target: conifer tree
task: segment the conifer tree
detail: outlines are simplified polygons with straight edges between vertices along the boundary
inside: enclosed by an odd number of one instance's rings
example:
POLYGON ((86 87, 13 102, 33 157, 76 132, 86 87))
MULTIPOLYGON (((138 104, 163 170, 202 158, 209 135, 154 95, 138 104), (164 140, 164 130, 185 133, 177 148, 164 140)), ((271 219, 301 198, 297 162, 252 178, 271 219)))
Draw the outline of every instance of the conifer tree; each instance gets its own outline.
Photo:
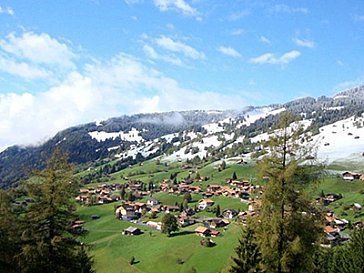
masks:
POLYGON ((220 217, 221 213, 220 205, 217 205, 215 215, 217 216, 215 217, 220 217))
POLYGON ((9 273, 18 272, 18 270, 15 258, 20 251, 19 236, 19 222, 13 212, 13 209, 11 205, 11 198, 9 194, 4 190, 0 190, 0 272, 9 273))
POLYGON ((319 219, 320 215, 304 192, 304 187, 315 180, 320 176, 322 169, 320 165, 308 164, 306 158, 314 152, 312 148, 300 146, 299 137, 302 133, 302 129, 290 113, 285 112, 282 116, 278 127, 268 143, 269 153, 258 163, 258 169, 261 176, 268 177, 269 181, 262 197, 261 212, 259 218, 260 223, 257 229, 258 242, 262 256, 262 266, 264 271, 273 273, 292 272, 312 272, 314 267, 313 260, 313 255, 315 248, 314 244, 317 240, 320 233, 319 219))
POLYGON ((92 272, 91 265, 91 259, 86 256, 83 247, 73 235, 70 228, 71 222, 75 218, 74 211, 75 209, 73 201, 74 195, 79 186, 72 173, 72 166, 67 163, 67 157, 57 150, 50 159, 45 170, 36 172, 29 183, 26 185, 27 193, 32 200, 25 214, 26 229, 23 232, 21 237, 22 243, 22 250, 19 256, 19 263, 21 268, 21 272, 28 273, 38 272, 39 273, 46 273, 50 272, 57 273, 80 272, 81 267, 84 273, 88 272, 92 272))
POLYGON ((228 272, 235 273, 251 273, 260 272, 259 266, 261 258, 261 256, 258 245, 256 240, 256 236, 254 230, 250 225, 246 225, 248 226, 243 227, 241 237, 239 240, 239 245, 235 249, 236 257, 231 257, 234 263, 228 272))
POLYGON ((333 250, 333 256, 330 265, 330 273, 352 273, 350 272, 363 273, 364 271, 364 229, 362 228, 353 231, 351 241, 342 246, 336 246, 333 250))

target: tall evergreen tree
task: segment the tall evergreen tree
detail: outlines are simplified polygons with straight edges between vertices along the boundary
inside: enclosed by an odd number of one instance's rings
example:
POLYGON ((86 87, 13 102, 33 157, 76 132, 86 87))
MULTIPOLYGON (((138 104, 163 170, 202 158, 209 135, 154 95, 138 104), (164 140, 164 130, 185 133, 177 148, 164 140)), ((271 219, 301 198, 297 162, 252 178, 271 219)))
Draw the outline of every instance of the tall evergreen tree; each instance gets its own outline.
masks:
POLYGON ((311 201, 304 193, 304 187, 318 178, 322 170, 320 166, 308 163, 305 158, 313 152, 312 147, 306 147, 300 146, 299 137, 302 133, 302 129, 291 114, 286 112, 282 116, 279 124, 268 144, 270 153, 262 159, 258 165, 258 169, 261 175, 270 178, 262 197, 261 212, 259 218, 260 222, 257 235, 261 253, 263 270, 274 273, 289 272, 312 272, 314 267, 313 260, 313 255, 315 248, 314 244, 317 240, 320 233, 320 213, 316 210, 311 201))
POLYGON ((72 173, 72 166, 67 163, 67 157, 57 150, 50 159, 45 170, 36 172, 26 187, 28 195, 32 200, 25 214, 25 221, 27 226, 22 235, 22 250, 19 256, 19 263, 21 268, 21 272, 28 273, 38 272, 39 273, 46 273, 51 272, 58 273, 79 272, 80 268, 84 269, 89 268, 89 270, 84 272, 92 272, 91 267, 91 260, 85 257, 85 253, 78 240, 75 239, 70 229, 71 221, 75 219, 73 198, 75 193, 79 186, 72 173))
POLYGON ((239 240, 239 245, 235 249, 236 257, 231 257, 234 263, 228 272, 235 273, 250 273, 261 272, 259 266, 261 260, 261 256, 257 242, 255 232, 251 225, 248 225, 242 228, 242 234, 239 240))
POLYGON ((217 205, 215 215, 217 216, 215 217, 220 217, 221 213, 220 205, 217 205))
POLYGON ((364 229, 363 228, 356 230, 352 233, 352 237, 350 242, 342 246, 338 246, 334 248, 333 252, 333 257, 330 264, 330 273, 352 273, 350 272, 363 273, 364 271, 364 229))
POLYGON ((0 272, 9 273, 18 272, 18 270, 15 258, 20 251, 19 236, 19 222, 13 211, 11 203, 11 198, 9 194, 4 190, 0 190, 0 272))

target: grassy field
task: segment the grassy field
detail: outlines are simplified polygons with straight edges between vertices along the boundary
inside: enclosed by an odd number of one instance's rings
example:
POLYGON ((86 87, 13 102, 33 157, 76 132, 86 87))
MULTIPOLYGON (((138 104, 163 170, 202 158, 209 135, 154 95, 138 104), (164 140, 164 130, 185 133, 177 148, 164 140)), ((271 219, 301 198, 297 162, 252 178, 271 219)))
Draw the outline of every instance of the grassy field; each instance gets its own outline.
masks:
POLYGON ((128 222, 117 220, 114 216, 113 212, 114 208, 113 204, 106 205, 90 207, 80 207, 78 211, 82 219, 86 221, 85 227, 89 232, 82 240, 92 245, 92 253, 94 256, 96 272, 101 273, 142 272, 155 273, 188 272, 194 268, 199 272, 227 272, 226 269, 230 263, 230 258, 237 243, 240 231, 240 227, 236 223, 231 223, 226 230, 220 229, 222 236, 212 239, 216 242, 216 246, 209 248, 201 246, 199 242, 201 238, 195 235, 193 231, 198 225, 197 224, 181 229, 168 238, 166 235, 145 226, 138 226, 144 233, 138 236, 126 236, 121 234, 122 230, 130 226, 137 226, 128 222), (97 214, 102 217, 97 220, 91 220, 92 214, 97 214), (131 257, 135 257, 136 262, 133 266, 129 264, 131 257), (183 263, 177 263, 178 259, 183 263))
MULTIPOLYGON (((169 238, 157 231, 144 226, 139 225, 144 234, 137 236, 125 236, 120 233, 127 227, 137 225, 116 219, 114 215, 115 202, 107 205, 88 207, 79 207, 78 212, 82 219, 86 221, 85 227, 89 232, 82 240, 93 246, 91 252, 94 256, 96 272, 100 273, 143 272, 154 273, 193 272, 193 268, 198 272, 227 272, 240 234, 240 226, 232 222, 226 230, 220 229, 222 236, 213 239, 216 243, 215 247, 210 248, 202 247, 199 242, 201 238, 195 235, 193 231, 198 225, 197 224, 181 229, 169 238), (102 216, 97 220, 90 220, 93 213, 102 216), (133 256, 137 261, 131 266, 130 261, 133 256)), ((256 177, 256 170, 254 164, 238 165, 227 165, 226 169, 219 171, 216 164, 209 164, 192 168, 187 170, 182 168, 182 163, 174 163, 169 165, 159 164, 152 160, 140 165, 135 165, 111 175, 110 183, 124 183, 129 180, 140 180, 147 183, 151 181, 158 183, 164 179, 169 179, 172 173, 178 173, 176 180, 180 181, 189 175, 194 178, 197 172, 202 176, 210 176, 208 181, 193 183, 204 189, 210 184, 227 185, 226 180, 236 173, 239 180, 244 179, 250 181, 254 184, 262 184, 256 177)), ((317 198, 323 190, 324 194, 333 193, 342 194, 343 198, 327 206, 338 216, 354 222, 364 218, 364 213, 355 212, 349 207, 355 202, 364 204, 364 195, 359 192, 364 189, 364 181, 345 181, 340 177, 332 175, 327 177, 319 184, 311 188, 310 193, 313 198, 317 198)), ((211 199, 220 206, 221 212, 227 208, 239 210, 245 210, 248 206, 237 199, 214 195, 211 199)), ((172 205, 183 202, 183 195, 179 195, 162 192, 152 194, 154 198, 166 205, 172 205)), ((195 206, 202 195, 198 194, 192 194, 192 202, 188 203, 190 207, 195 206)), ((202 211, 195 216, 214 216, 214 212, 202 211)), ((159 213, 154 221, 160 221, 163 215, 159 213)), ((149 216, 145 215, 142 219, 147 221, 149 216)), ((145 197, 141 201, 146 202, 149 197, 145 197)), ((335 168, 340 172, 341 168, 335 168)), ((96 185, 96 182, 89 185, 96 185)))
MULTIPOLYGON (((144 226, 137 226, 143 230, 143 235, 135 236, 126 236, 121 234, 122 230, 128 227, 137 225, 116 219, 114 215, 115 202, 107 205, 88 207, 79 207, 78 212, 82 219, 86 221, 85 227, 89 232, 82 240, 92 245, 92 254, 95 260, 95 268, 98 273, 143 272, 153 273, 188 272, 194 269, 198 272, 226 272, 231 261, 230 257, 234 252, 234 248, 237 244, 240 231, 240 226, 234 223, 230 224, 226 230, 220 229, 222 235, 214 239, 216 246, 207 248, 200 245, 201 238, 195 235, 193 231, 198 225, 196 224, 182 229, 169 238, 157 231, 144 226), (91 220, 92 214, 97 214, 102 217, 97 220, 91 220), (130 265, 130 258, 134 256, 137 261, 134 265, 130 265)), ((129 180, 154 181, 158 182, 169 177, 171 173, 178 173, 177 180, 185 178, 192 172, 191 177, 198 171, 202 175, 212 176, 210 180, 202 183, 196 182, 195 184, 206 188, 208 184, 225 184, 226 179, 232 177, 234 170, 239 178, 249 179, 254 173, 254 167, 245 165, 230 165, 224 170, 220 172, 211 165, 199 169, 185 170, 177 163, 171 166, 156 165, 155 161, 149 161, 141 166, 137 165, 112 175, 112 182, 124 183, 126 176, 129 180)), ((212 198, 215 202, 215 207, 218 203, 222 211, 227 208, 239 210, 245 210, 247 205, 237 199, 218 196, 212 198)), ((172 205, 183 202, 183 195, 179 195, 159 192, 152 195, 165 205, 172 205)), ((201 194, 192 194, 192 200, 189 204, 190 207, 195 206, 202 197, 201 194)), ((203 211, 195 216, 206 216, 215 217, 214 213, 203 211)), ((160 221, 162 216, 161 212, 153 221, 160 221)), ((148 197, 144 197, 141 202, 147 201, 148 197)), ((147 216, 142 218, 147 220, 147 216)))
POLYGON ((342 194, 343 198, 332 203, 327 207, 334 211, 337 216, 341 217, 353 222, 364 219, 364 213, 360 212, 354 213, 354 211, 349 207, 354 203, 364 204, 364 195, 359 192, 364 189, 364 182, 359 180, 347 181, 337 176, 329 176, 324 179, 312 192, 312 197, 319 197, 322 190, 326 194, 333 193, 342 194))

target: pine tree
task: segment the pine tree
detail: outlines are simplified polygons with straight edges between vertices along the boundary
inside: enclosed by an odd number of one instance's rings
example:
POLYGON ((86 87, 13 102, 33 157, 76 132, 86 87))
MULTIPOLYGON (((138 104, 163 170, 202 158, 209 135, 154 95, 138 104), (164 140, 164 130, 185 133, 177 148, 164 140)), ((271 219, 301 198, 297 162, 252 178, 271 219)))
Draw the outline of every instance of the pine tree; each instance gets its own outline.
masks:
POLYGON ((261 272, 259 267, 261 256, 258 245, 256 240, 256 236, 254 231, 251 227, 251 225, 250 225, 243 227, 241 237, 239 240, 239 245, 235 249, 236 257, 231 257, 234 263, 228 272, 235 273, 248 273, 261 272))
POLYGON ((125 200, 126 193, 125 186, 126 185, 121 185, 120 196, 122 200, 125 200))
POLYGON ((71 221, 75 218, 74 212, 75 208, 74 204, 72 200, 79 186, 72 173, 72 166, 67 163, 67 157, 58 151, 56 151, 48 162, 46 170, 35 172, 34 176, 26 186, 28 196, 33 200, 30 204, 25 214, 26 229, 23 232, 21 237, 22 243, 22 250, 19 256, 19 263, 21 268, 21 272, 28 273, 38 272, 39 273, 53 272, 55 273, 78 272, 81 267, 84 269, 89 268, 90 270, 82 272, 92 272, 91 267, 92 261, 87 257, 79 242, 72 234, 70 228, 71 221))
POLYGON ((19 230, 19 222, 13 212, 13 209, 11 205, 11 198, 9 194, 5 190, 0 190, 0 272, 9 273, 18 272, 17 264, 15 258, 20 251, 19 236, 20 231, 19 230))
POLYGON ((333 257, 330 264, 330 273, 352 273, 350 272, 363 273, 364 271, 364 229, 363 228, 356 230, 352 233, 352 237, 350 242, 342 246, 338 246, 334 248, 333 252, 333 257))
POLYGON ((186 210, 188 209, 188 200, 186 199, 184 199, 182 205, 183 203, 183 209, 186 210))
POLYGON ((217 216, 215 217, 220 217, 221 213, 220 205, 217 205, 215 215, 217 216))
POLYGON ((289 113, 284 113, 274 136, 269 141, 269 154, 263 158, 257 166, 261 176, 269 177, 269 181, 262 197, 261 212, 259 218, 260 222, 257 233, 262 259, 263 270, 274 273, 289 272, 312 272, 314 267, 313 262, 314 244, 317 240, 320 233, 319 220, 319 213, 312 205, 311 201, 304 193, 304 187, 318 178, 322 170, 321 166, 306 163, 306 159, 313 151, 311 147, 300 147, 299 137, 303 130, 294 121, 293 116, 289 113))
POLYGON ((237 176, 235 171, 234 171, 232 176, 232 180, 237 180, 237 176))

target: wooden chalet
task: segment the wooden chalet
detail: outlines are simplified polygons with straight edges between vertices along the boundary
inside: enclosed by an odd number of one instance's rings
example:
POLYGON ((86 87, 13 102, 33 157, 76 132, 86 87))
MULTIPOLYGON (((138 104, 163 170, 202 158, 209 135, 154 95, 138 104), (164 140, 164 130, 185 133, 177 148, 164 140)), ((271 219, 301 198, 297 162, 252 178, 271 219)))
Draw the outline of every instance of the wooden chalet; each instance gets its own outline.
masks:
POLYGON ((196 234, 197 235, 203 237, 208 236, 210 233, 210 229, 202 226, 197 227, 195 230, 194 230, 196 234))

